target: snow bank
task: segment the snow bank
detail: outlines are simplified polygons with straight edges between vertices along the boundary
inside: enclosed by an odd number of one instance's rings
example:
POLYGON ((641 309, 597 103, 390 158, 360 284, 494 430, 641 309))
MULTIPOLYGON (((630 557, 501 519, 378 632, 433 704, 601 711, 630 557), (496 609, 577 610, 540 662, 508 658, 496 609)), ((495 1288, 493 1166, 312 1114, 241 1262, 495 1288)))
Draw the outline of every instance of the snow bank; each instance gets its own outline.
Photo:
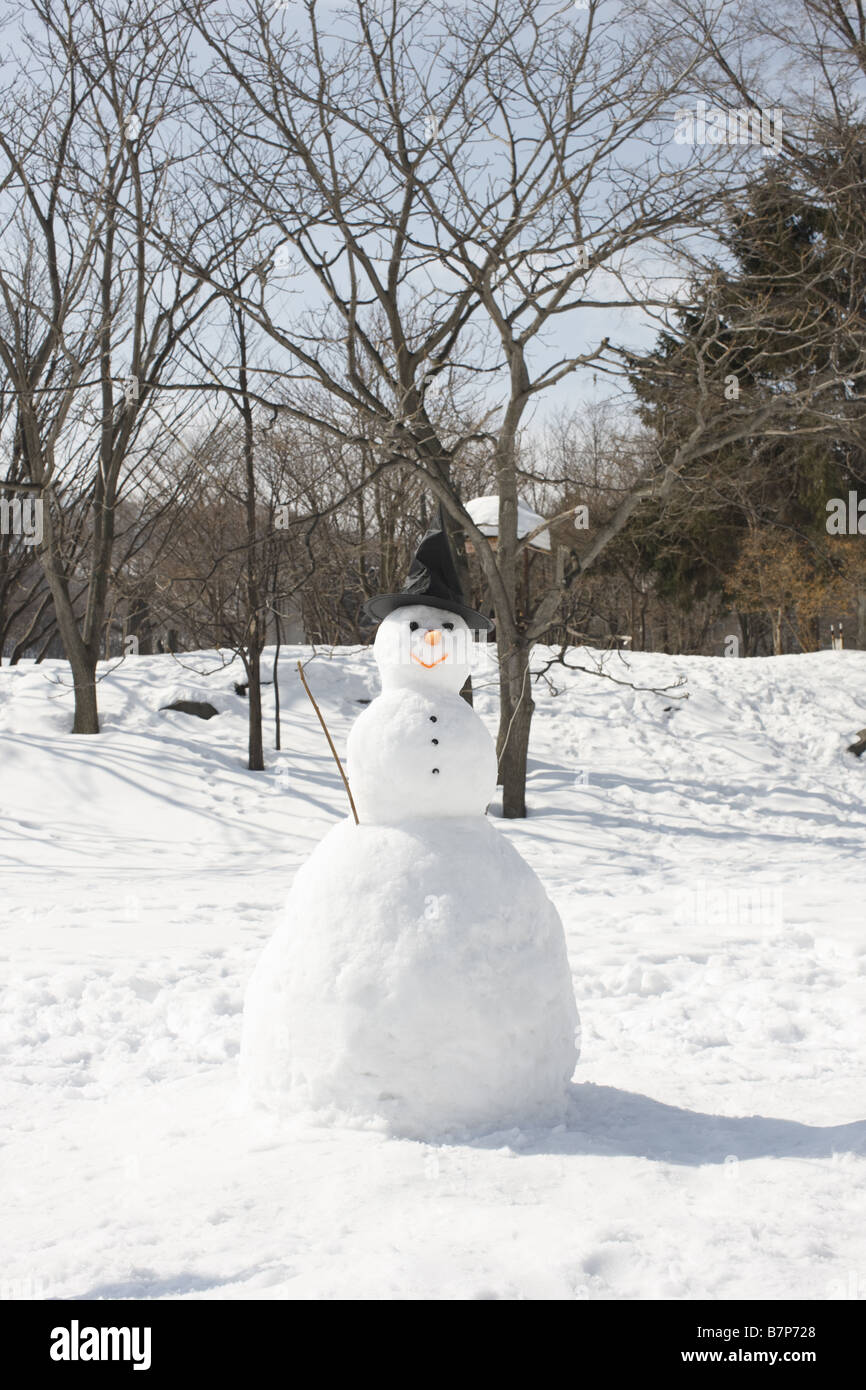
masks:
MULTIPOLYGON (((100 669, 104 735, 72 738, 68 669, 60 662, 0 669, 0 1103, 3 1107, 0 1247, 5 1295, 65 1298, 475 1299, 864 1299, 866 1240, 862 1211, 866 1157, 866 940, 863 899, 866 766, 844 750, 866 719, 866 653, 847 651, 753 661, 629 654, 608 658, 612 675, 647 687, 687 680, 684 703, 553 666, 554 689, 536 682, 526 822, 491 821, 490 828, 534 867, 563 920, 584 1037, 564 1127, 523 1124, 468 1142, 408 1142, 374 1131, 236 1112, 242 998, 259 956, 278 925, 294 875, 347 810, 344 790, 293 664, 311 651, 293 648, 282 655, 283 751, 266 748, 267 772, 246 772, 246 704, 232 689, 244 674, 213 653, 133 659, 100 669), (171 691, 190 691, 225 711, 210 723, 157 712, 171 691)), ((369 650, 318 652, 306 672, 342 755, 353 720, 380 686, 369 650)), ((476 667, 476 710, 495 733, 495 672, 476 667)), ((596 654, 581 650, 569 659, 590 666, 596 654)), ((267 734, 274 702, 266 688, 267 734)))

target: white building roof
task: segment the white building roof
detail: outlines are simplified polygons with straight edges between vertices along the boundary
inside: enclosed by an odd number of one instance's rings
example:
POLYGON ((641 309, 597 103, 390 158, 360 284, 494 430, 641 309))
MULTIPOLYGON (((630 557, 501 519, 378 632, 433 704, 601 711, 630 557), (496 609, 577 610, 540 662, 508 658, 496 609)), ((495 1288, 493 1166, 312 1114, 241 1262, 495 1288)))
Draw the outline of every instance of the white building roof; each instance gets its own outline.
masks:
MULTIPOLYGON (((488 495, 475 498, 466 503, 466 509, 477 527, 484 535, 494 537, 498 535, 499 513, 499 495, 488 495)), ((522 539, 546 520, 530 508, 522 499, 518 499, 518 539, 522 539)), ((536 535, 530 544, 534 548, 546 551, 551 551, 551 542, 549 532, 545 530, 536 535)))

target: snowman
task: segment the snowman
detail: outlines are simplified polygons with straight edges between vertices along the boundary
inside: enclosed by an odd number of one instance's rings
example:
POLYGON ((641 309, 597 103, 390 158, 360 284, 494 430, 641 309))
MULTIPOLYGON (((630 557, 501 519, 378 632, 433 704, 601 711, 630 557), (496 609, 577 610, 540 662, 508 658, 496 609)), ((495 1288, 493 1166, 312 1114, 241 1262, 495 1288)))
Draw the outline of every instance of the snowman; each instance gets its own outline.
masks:
POLYGON ((445 529, 439 524, 422 540, 403 592, 371 599, 366 610, 380 623, 373 647, 383 691, 359 716, 348 739, 348 773, 360 823, 347 819, 331 829, 296 876, 284 917, 254 970, 245 1000, 241 1054, 241 1079, 249 1099, 279 1113, 308 1112, 325 1122, 362 1125, 413 1139, 458 1138, 512 1127, 556 1123, 563 1118, 567 1088, 577 1059, 578 1023, 562 923, 535 873, 485 813, 496 787, 497 757, 486 727, 459 693, 469 673, 473 636, 492 624, 464 604, 445 529))

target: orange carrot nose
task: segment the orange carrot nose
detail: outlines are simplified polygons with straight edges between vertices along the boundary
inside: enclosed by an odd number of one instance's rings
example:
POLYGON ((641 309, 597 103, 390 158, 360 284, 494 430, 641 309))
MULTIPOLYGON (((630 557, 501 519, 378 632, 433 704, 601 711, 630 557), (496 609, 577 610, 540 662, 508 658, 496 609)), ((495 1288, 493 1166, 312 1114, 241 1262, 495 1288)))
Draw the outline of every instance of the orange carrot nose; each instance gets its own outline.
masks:
POLYGON ((441 631, 436 629, 426 631, 424 641, 431 646, 437 646, 441 641, 441 631))

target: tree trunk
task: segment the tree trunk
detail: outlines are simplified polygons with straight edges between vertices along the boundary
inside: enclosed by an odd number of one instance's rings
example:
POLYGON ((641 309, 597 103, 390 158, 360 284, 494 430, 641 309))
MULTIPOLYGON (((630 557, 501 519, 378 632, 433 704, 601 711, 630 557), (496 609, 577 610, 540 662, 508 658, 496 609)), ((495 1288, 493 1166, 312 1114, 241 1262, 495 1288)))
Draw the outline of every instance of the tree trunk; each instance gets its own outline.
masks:
POLYGON ((243 314, 238 311, 236 318, 238 343, 240 350, 239 382, 241 390, 240 409, 243 421, 246 525, 246 600, 248 616, 248 635, 245 647, 244 658, 248 681, 249 719, 249 747, 248 768, 252 771, 265 771, 263 747, 261 685, 261 659, 265 638, 265 611, 260 599, 259 570, 259 549, 257 537, 254 422, 247 381, 247 349, 246 326, 243 314))
POLYGON ((251 636, 246 665, 248 679, 249 725, 248 768, 252 771, 263 771, 265 767, 263 749, 261 675, 260 668, 261 646, 257 632, 251 636))
POLYGON ((87 658, 83 660, 70 658, 74 685, 75 706, 72 733, 91 735, 100 733, 98 715, 95 668, 95 663, 91 662, 87 658))
POLYGON ((74 690, 74 713, 72 734, 94 735, 100 733, 98 715, 96 680, 96 657, 81 638, 76 620, 71 610, 67 611, 66 604, 62 601, 56 612, 65 654, 71 668, 74 690))
POLYGON ((96 682, 96 655, 92 648, 83 640, 66 581, 56 562, 53 529, 46 519, 45 526, 46 541, 39 552, 52 600, 65 655, 71 669, 74 688, 74 703, 73 734, 95 735, 99 733, 96 682))
POLYGON ((526 816, 525 792, 529 741, 534 703, 531 695, 529 671, 530 647, 520 644, 501 662, 500 672, 501 718, 497 751, 499 763, 499 781, 503 788, 503 817, 508 818, 522 818, 526 816))
POLYGON ((279 661, 282 638, 280 614, 274 608, 275 635, 276 639, 273 667, 274 711, 274 746, 276 750, 281 750, 281 714, 279 680, 279 661))
POLYGON ((857 636, 856 640, 858 649, 862 650, 866 650, 866 584, 862 584, 858 587, 857 596, 857 636))

